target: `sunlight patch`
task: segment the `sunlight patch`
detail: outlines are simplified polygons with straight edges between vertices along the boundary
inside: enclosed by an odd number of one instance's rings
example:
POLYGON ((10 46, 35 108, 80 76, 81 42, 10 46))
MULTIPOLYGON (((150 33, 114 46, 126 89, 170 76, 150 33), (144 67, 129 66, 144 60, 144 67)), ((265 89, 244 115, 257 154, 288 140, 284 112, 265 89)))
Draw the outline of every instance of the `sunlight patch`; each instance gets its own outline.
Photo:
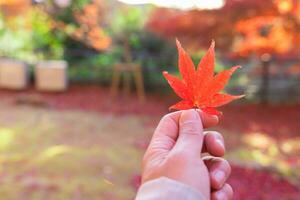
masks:
POLYGON ((15 134, 13 130, 11 129, 5 128, 1 128, 0 131, 0 150, 5 150, 12 142, 14 138, 15 134))

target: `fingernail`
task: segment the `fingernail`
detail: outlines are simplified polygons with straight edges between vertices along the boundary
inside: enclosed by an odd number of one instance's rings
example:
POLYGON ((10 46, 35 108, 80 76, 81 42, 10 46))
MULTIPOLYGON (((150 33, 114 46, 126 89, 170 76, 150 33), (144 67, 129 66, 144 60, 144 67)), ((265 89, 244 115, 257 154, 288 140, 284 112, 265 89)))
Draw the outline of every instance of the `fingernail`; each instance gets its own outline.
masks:
POLYGON ((224 181, 225 177, 225 173, 222 171, 218 170, 218 171, 214 173, 214 176, 216 180, 218 183, 222 183, 224 181))
POLYGON ((216 142, 218 145, 224 149, 225 149, 223 141, 222 141, 219 139, 217 139, 216 142))
POLYGON ((192 118, 196 120, 199 119, 199 115, 197 111, 194 110, 192 111, 193 115, 192 113, 192 118))

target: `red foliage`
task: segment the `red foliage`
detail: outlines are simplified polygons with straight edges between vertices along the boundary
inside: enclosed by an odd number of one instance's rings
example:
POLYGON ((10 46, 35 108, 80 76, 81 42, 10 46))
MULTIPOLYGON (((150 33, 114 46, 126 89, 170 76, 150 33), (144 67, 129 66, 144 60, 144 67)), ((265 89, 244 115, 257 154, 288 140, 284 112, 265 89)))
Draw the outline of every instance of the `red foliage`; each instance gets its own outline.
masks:
POLYGON ((254 169, 250 169, 236 166, 232 166, 232 173, 229 182, 232 186, 234 191, 234 200, 278 200, 295 200, 299 199, 300 193, 300 188, 293 185, 287 181, 276 177, 264 171, 259 171, 254 169))
POLYGON ((223 105, 227 104, 232 101, 243 97, 243 95, 238 96, 234 96, 226 94, 221 94, 220 91, 224 89, 232 74, 240 66, 232 67, 231 69, 223 71, 216 75, 214 75, 215 56, 214 47, 214 42, 212 42, 211 46, 206 54, 199 63, 196 70, 195 67, 191 59, 182 47, 178 40, 177 42, 176 40, 179 54, 179 65, 178 63, 179 70, 183 79, 181 80, 176 77, 171 75, 167 72, 163 72, 163 74, 174 91, 183 100, 174 105, 169 109, 182 110, 194 108, 201 108, 204 112, 215 115, 221 115, 221 113, 214 108, 219 107, 223 105))
POLYGON ((149 18, 147 25, 148 29, 161 36, 167 38, 171 38, 178 37, 192 48, 197 48, 205 46, 210 39, 215 38, 218 44, 219 49, 227 54, 233 49, 247 55, 254 52, 259 54, 264 53, 285 53, 294 54, 294 52, 299 52, 299 45, 291 45, 294 44, 300 44, 300 36, 299 32, 300 20, 300 2, 293 0, 283 0, 278 1, 268 0, 264 1, 254 0, 227 0, 223 8, 216 10, 200 10, 182 11, 167 9, 156 9, 149 18), (264 34, 260 35, 262 29, 267 29, 270 27, 270 33, 266 38, 264 34), (257 27, 257 22, 261 23, 257 27), (239 24, 237 29, 235 24, 239 24), (242 33, 244 37, 240 37, 242 33))
POLYGON ((223 8, 215 10, 199 10, 183 11, 161 8, 156 9, 151 15, 147 23, 147 28, 153 32, 165 38, 172 38, 177 37, 189 44, 189 46, 196 48, 207 46, 210 39, 215 38, 218 44, 218 47, 222 50, 230 51, 233 37, 235 33, 233 28, 233 24, 242 19, 253 16, 256 16, 266 12, 270 13, 274 12, 275 8, 272 3, 272 0, 261 1, 257 0, 227 0, 223 8))

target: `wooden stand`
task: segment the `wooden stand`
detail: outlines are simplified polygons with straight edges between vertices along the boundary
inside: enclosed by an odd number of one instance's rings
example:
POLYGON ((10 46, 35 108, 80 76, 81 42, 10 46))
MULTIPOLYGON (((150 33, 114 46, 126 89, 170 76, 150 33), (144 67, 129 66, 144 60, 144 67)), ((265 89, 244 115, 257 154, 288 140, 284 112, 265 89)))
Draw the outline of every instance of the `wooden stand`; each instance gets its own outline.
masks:
POLYGON ((128 41, 127 38, 122 38, 124 50, 123 53, 123 58, 125 62, 116 64, 113 67, 112 83, 111 88, 111 93, 112 97, 116 97, 119 92, 119 86, 121 79, 122 73, 123 75, 123 92, 126 97, 130 94, 130 85, 131 75, 133 75, 137 93, 140 102, 143 103, 145 100, 145 93, 143 80, 142 71, 141 65, 133 62, 131 61, 133 60, 131 54, 130 46, 128 41))
POLYGON ((123 92, 126 97, 130 94, 130 86, 131 74, 133 75, 138 97, 141 103, 145 101, 145 94, 143 80, 141 67, 139 64, 131 63, 119 63, 115 65, 114 64, 113 71, 112 81, 111 90, 111 96, 116 97, 119 92, 119 86, 121 79, 122 73, 123 75, 123 92))

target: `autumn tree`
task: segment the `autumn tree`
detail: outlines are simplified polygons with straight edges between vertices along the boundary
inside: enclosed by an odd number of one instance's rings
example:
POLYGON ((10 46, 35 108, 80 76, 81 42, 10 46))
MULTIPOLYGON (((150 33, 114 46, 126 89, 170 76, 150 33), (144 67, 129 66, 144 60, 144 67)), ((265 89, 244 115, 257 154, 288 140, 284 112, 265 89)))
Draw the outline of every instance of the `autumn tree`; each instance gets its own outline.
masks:
POLYGON ((15 15, 20 15, 20 13, 23 13, 29 9, 30 9, 31 5, 31 0, 0 0, 0 9, 1 13, 5 15, 6 17, 17 16, 15 15))
POLYGON ((269 87, 270 65, 271 60, 275 58, 286 57, 286 56, 293 57, 300 53, 299 42, 300 33, 299 29, 300 25, 298 16, 298 12, 300 7, 300 1, 284 0, 282 1, 274 1, 274 8, 273 12, 266 12, 255 17, 239 20, 235 25, 235 31, 238 33, 235 37, 233 48, 236 53, 240 56, 246 57, 250 55, 255 55, 262 63, 261 73, 262 77, 260 93, 261 102, 266 103, 268 102, 269 87))
POLYGON ((54 28, 58 29, 65 32, 67 34, 74 40, 82 43, 88 47, 93 49, 97 51, 101 51, 107 49, 111 43, 111 39, 103 28, 103 24, 105 24, 104 15, 105 6, 103 0, 95 0, 91 1, 85 0, 75 0, 67 7, 60 8, 59 6, 55 6, 55 4, 48 5, 44 5, 43 8, 52 16, 53 20, 53 24, 54 28))
POLYGON ((165 38, 171 38, 178 37, 191 49, 207 46, 211 39, 215 39, 218 46, 218 51, 225 55, 236 55, 233 57, 250 57, 254 55, 262 62, 263 79, 261 87, 261 98, 265 103, 268 89, 269 66, 272 58, 295 57, 300 53, 299 43, 300 39, 299 29, 300 2, 297 0, 268 0, 264 1, 252 0, 245 0, 241 1, 235 0, 227 0, 225 4, 221 9, 211 10, 200 10, 182 11, 171 9, 159 8, 154 10, 147 24, 147 28, 158 35, 165 38))
POLYGON ((147 28, 158 35, 165 38, 171 38, 178 37, 191 48, 207 47, 212 39, 215 39, 219 50, 226 52, 231 49, 231 45, 235 34, 234 25, 238 20, 247 18, 253 16, 255 16, 268 10, 272 10, 271 0, 262 1, 254 0, 247 0, 241 1, 231 0, 227 0, 225 4, 221 9, 207 10, 198 10, 182 11, 173 9, 161 8, 154 9, 147 23, 147 28))

